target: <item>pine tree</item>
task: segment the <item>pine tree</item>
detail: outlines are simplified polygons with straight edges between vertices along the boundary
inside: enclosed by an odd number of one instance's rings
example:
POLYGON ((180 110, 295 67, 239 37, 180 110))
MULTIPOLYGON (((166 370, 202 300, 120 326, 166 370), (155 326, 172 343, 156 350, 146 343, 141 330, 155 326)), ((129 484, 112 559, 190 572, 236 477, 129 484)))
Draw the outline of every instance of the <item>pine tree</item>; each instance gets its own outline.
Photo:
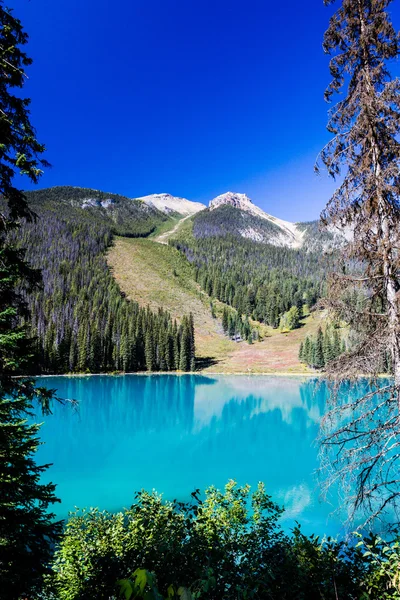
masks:
POLYGON ((72 337, 70 343, 69 362, 68 360, 69 367, 69 371, 73 372, 75 370, 76 366, 76 352, 75 341, 72 337))
POLYGON ((312 359, 312 348, 310 338, 307 336, 304 343, 303 352, 303 359, 302 359, 306 364, 311 365, 312 359))
POLYGON ((156 366, 154 345, 152 332, 149 327, 146 332, 145 343, 145 357, 146 369, 151 372, 155 370, 156 366))
POLYGON ((338 332, 335 328, 333 336, 333 346, 332 350, 333 358, 337 358, 342 352, 340 337, 338 332))
POLYGON ((45 163, 40 157, 45 148, 36 139, 29 117, 29 100, 22 97, 20 90, 25 82, 24 68, 32 63, 22 49, 28 38, 20 23, 0 0, 0 117, 1 142, 0 165, 0 195, 7 206, 0 220, 0 475, 0 590, 3 598, 35 597, 39 591, 43 575, 51 558, 52 547, 60 532, 60 526, 53 522, 53 515, 47 512, 50 505, 57 501, 53 485, 40 485, 39 476, 48 467, 35 465, 33 457, 39 443, 37 438, 38 426, 29 426, 26 420, 34 401, 39 402, 45 411, 49 410, 52 392, 35 387, 35 382, 26 378, 22 381, 11 377, 29 368, 29 356, 33 348, 26 329, 17 323, 23 318, 27 320, 28 314, 21 293, 32 290, 39 280, 38 273, 34 272, 25 261, 24 251, 16 248, 10 241, 9 234, 18 230, 22 218, 32 221, 33 216, 28 207, 24 193, 13 186, 14 176, 20 172, 36 184, 45 163))
POLYGON ((17 395, 10 399, 0 398, 0 453, 3 458, 0 463, 0 579, 3 598, 17 598, 39 582, 36 581, 45 570, 51 555, 51 546, 56 540, 62 529, 62 523, 54 524, 54 514, 48 512, 49 506, 55 502, 55 486, 51 484, 39 484, 39 478, 48 467, 35 465, 34 457, 40 443, 37 435, 40 429, 40 425, 29 425, 25 417, 32 411, 32 405, 27 395, 17 395))
POLYGON ((347 224, 354 233, 343 256, 345 270, 343 276, 338 273, 330 280, 329 297, 333 299, 332 307, 337 317, 346 321, 358 334, 359 342, 352 352, 334 365, 340 380, 345 368, 348 376, 362 370, 376 376, 374 366, 378 365, 382 346, 386 345, 392 355, 397 396, 400 389, 400 305, 398 297, 400 282, 398 263, 400 204, 400 107, 399 101, 400 81, 389 76, 389 62, 400 56, 400 39, 392 24, 388 8, 392 0, 342 0, 341 5, 332 17, 324 38, 324 50, 331 55, 330 68, 332 80, 324 95, 328 101, 339 92, 341 97, 329 116, 328 129, 334 136, 321 153, 321 158, 331 176, 336 177, 344 170, 343 179, 328 204, 322 216, 324 222, 340 226, 347 224), (363 277, 358 273, 352 276, 351 267, 355 261, 364 270, 363 277), (353 301, 343 302, 344 291, 353 292, 353 301), (380 302, 385 311, 374 310, 380 302))
POLYGON ((304 358, 303 354, 304 352, 304 347, 303 340, 300 345, 298 356, 300 362, 304 362, 304 358))
POLYGON ((228 333, 230 338, 232 339, 235 337, 236 331, 236 321, 234 317, 230 314, 229 313, 228 324, 228 333))
POLYGON ((167 333, 164 327, 159 328, 158 345, 158 351, 159 355, 158 359, 159 365, 159 369, 162 371, 167 371, 167 359, 166 361, 167 353, 167 348, 168 342, 167 333))
POLYGON ((299 310, 296 306, 292 306, 289 310, 285 316, 286 318, 286 327, 290 330, 292 330, 298 328, 300 323, 300 315, 299 310))
POLYGON ((174 344, 173 336, 173 332, 171 323, 170 321, 168 328, 167 337, 166 356, 166 360, 167 370, 169 371, 174 370, 174 361, 173 357, 174 351, 173 342, 174 344))
POLYGON ((180 344, 179 333, 176 320, 174 321, 173 332, 173 353, 174 365, 174 369, 178 370, 180 367, 180 344))
POLYGON ((323 349, 324 363, 326 364, 331 361, 334 357, 334 354, 333 347, 330 335, 328 329, 326 329, 323 338, 323 349))
POLYGON ((324 352, 323 353, 324 340, 322 330, 323 329, 319 328, 317 334, 314 350, 313 359, 313 366, 319 369, 325 367, 324 352))
POLYGON ((188 372, 191 366, 191 351, 190 326, 187 318, 184 317, 181 324, 180 333, 180 351, 179 368, 181 371, 188 372))
POLYGON ((229 316, 228 311, 226 307, 224 307, 223 311, 222 324, 223 330, 225 334, 227 334, 229 329, 229 316))
POLYGON ((189 316, 189 324, 190 346, 190 363, 191 365, 190 370, 193 371, 195 370, 194 365, 195 367, 195 356, 196 352, 195 347, 195 335, 194 318, 192 313, 190 313, 189 316))
POLYGON ((87 370, 88 342, 88 335, 87 324, 83 321, 79 328, 78 336, 77 340, 78 346, 78 354, 77 369, 79 372, 83 372, 87 370))
POLYGON ((122 370, 125 372, 129 371, 130 367, 131 350, 130 346, 128 332, 126 324, 121 333, 120 346, 120 362, 122 370))

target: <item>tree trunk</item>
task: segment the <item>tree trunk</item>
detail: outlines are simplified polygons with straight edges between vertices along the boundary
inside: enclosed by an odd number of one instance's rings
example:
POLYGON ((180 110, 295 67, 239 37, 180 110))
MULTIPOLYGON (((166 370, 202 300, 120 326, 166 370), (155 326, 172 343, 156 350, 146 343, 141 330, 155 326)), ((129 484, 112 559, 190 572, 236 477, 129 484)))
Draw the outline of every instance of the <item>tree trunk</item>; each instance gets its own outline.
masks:
MULTIPOLYGON (((392 359, 393 370, 396 388, 400 390, 400 317, 397 296, 396 276, 393 272, 393 227, 385 200, 383 196, 381 183, 382 171, 380 159, 380 150, 373 116, 371 115, 369 136, 372 150, 373 164, 377 197, 379 219, 378 224, 378 233, 382 243, 382 257, 384 284, 387 306, 389 334, 389 349, 392 359)), ((369 59, 365 44, 363 44, 365 82, 367 87, 366 97, 374 98, 376 91, 371 81, 369 59)), ((365 21, 363 0, 357 0, 359 12, 361 38, 365 39, 367 35, 365 21)), ((370 107, 366 106, 367 115, 370 107)), ((400 394, 399 396, 399 412, 400 410, 400 394)))
MULTIPOLYGON (((384 200, 381 193, 378 198, 379 222, 379 228, 382 238, 383 272, 386 295, 389 333, 389 348, 392 359, 393 370, 396 388, 400 389, 400 319, 398 302, 397 297, 397 288, 395 275, 393 273, 393 257, 392 252, 393 234, 384 200)), ((399 398, 399 409, 400 407, 400 396, 399 398)), ((377 167, 379 168, 379 162, 377 167)))

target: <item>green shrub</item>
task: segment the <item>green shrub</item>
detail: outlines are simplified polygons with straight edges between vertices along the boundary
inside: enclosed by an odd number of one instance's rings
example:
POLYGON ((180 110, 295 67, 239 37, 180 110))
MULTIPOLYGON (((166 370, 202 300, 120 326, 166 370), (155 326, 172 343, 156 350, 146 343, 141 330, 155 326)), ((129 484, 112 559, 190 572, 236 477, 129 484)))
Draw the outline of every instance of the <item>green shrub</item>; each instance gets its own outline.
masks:
POLYGON ((252 494, 249 486, 241 487, 231 480, 222 492, 212 487, 206 491, 204 501, 194 492, 192 503, 166 502, 156 493, 140 492, 131 508, 117 514, 112 514, 93 509, 76 513, 69 520, 61 543, 56 552, 52 575, 48 581, 47 597, 69 600, 124 598, 201 598, 208 599, 337 600, 399 598, 398 581, 399 552, 397 543, 387 547, 380 538, 361 539, 359 544, 305 536, 298 525, 289 536, 281 530, 279 520, 283 512, 266 493, 262 483, 252 494))

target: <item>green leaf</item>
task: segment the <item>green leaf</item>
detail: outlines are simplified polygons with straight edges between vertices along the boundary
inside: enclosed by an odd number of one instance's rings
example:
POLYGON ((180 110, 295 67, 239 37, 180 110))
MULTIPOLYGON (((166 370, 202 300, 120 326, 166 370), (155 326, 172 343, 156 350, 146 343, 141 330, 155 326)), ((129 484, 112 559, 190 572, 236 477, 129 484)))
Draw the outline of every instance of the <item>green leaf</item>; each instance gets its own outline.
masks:
POLYGON ((133 577, 135 581, 135 586, 138 590, 142 596, 146 586, 147 585, 152 586, 154 581, 154 576, 149 572, 145 569, 137 568, 133 574, 133 577))
POLYGON ((193 596, 189 589, 185 587, 179 587, 177 593, 180 599, 181 600, 193 600, 193 596))
POLYGON ((119 587, 119 597, 123 596, 126 600, 130 600, 133 594, 133 589, 131 581, 128 579, 123 579, 116 582, 119 587))
POLYGON ((173 585, 169 585, 167 589, 167 598, 169 599, 174 597, 175 595, 175 591, 173 585))

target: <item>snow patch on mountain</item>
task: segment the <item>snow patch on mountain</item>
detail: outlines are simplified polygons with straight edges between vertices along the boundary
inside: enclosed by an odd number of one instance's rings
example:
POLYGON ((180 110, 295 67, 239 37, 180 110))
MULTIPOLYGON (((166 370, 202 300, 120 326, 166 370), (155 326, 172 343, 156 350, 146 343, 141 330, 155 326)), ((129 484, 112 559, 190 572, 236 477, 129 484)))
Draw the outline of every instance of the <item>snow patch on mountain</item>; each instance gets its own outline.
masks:
POLYGON ((175 197, 167 193, 163 193, 159 194, 153 194, 138 198, 148 205, 156 208, 166 214, 177 213, 185 216, 192 215, 206 208, 204 204, 198 202, 194 202, 180 197, 175 197))
MULTIPOLYGON (((248 212, 257 217, 267 220, 280 228, 282 234, 278 236, 271 238, 271 243, 278 245, 287 245, 293 248, 298 248, 302 246, 305 232, 298 228, 296 224, 278 218, 270 215, 254 204, 246 194, 228 192, 218 196, 211 201, 209 205, 211 211, 222 205, 230 205, 241 210, 248 212)), ((244 237, 249 237, 249 235, 244 235, 244 237)))

